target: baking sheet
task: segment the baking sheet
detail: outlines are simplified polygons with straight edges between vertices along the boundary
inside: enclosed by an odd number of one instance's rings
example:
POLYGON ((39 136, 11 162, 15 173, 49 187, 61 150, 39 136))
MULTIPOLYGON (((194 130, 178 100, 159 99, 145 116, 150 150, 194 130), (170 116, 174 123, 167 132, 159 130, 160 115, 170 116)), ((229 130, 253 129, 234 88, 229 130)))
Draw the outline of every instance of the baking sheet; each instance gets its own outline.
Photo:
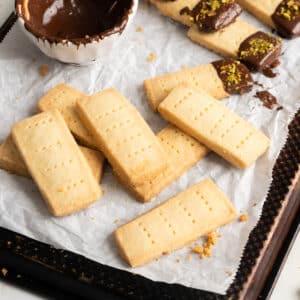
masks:
MULTIPOLYGON (((264 84, 277 98, 284 109, 279 111, 266 109, 254 95, 254 91, 248 95, 232 97, 224 101, 232 109, 260 129, 273 140, 269 152, 247 171, 237 170, 215 155, 211 154, 167 188, 152 203, 144 204, 138 203, 120 186, 112 175, 109 166, 105 171, 102 185, 105 191, 104 197, 88 209, 75 215, 64 218, 54 218, 50 216, 35 185, 30 180, 12 175, 0 170, 0 225, 47 243, 82 254, 101 263, 140 274, 150 279, 180 284, 224 294, 230 284, 238 267, 239 261, 249 233, 258 221, 262 206, 271 180, 272 168, 287 136, 287 126, 299 106, 300 90, 300 39, 284 42, 284 54, 281 65, 278 69, 280 76, 270 79, 258 74, 254 78, 264 84), (206 177, 211 178, 222 188, 232 201, 239 212, 246 212, 249 217, 248 223, 235 222, 219 230, 221 237, 210 258, 201 261, 197 255, 192 255, 190 260, 185 259, 190 253, 189 246, 182 249, 140 268, 130 269, 118 256, 112 234, 117 227, 206 177)), ((164 127, 166 123, 159 115, 152 112, 148 106, 142 85, 142 80, 157 75, 178 70, 183 66, 193 66, 215 60, 218 56, 189 41, 184 28, 160 16, 155 9, 142 2, 132 26, 126 36, 108 57, 89 67, 79 67, 62 64, 49 59, 39 52, 25 37, 18 26, 14 27, 0 47, 0 141, 6 137, 14 123, 33 114, 38 100, 46 92, 60 82, 65 82, 89 94, 108 87, 116 87, 137 107, 155 132, 164 127), (39 68, 42 64, 49 66, 49 74, 45 77, 39 76, 39 68), (158 56, 153 62, 149 63, 147 59, 151 52, 158 56), (143 32, 136 32, 137 26, 143 26, 143 32)), ((244 13, 243 18, 263 28, 265 27, 244 13)))

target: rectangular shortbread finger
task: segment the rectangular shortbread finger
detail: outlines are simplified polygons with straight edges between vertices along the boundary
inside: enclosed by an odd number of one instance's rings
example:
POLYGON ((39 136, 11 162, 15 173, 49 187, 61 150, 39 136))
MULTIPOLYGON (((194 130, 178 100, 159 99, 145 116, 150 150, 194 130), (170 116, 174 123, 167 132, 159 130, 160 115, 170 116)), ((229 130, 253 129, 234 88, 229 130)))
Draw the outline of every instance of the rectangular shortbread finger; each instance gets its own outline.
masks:
POLYGON ((272 16, 273 14, 276 10, 279 5, 282 1, 283 0, 269 0, 265 1, 257 0, 237 0, 237 1, 240 5, 251 13, 267 25, 273 28, 275 28, 274 21, 273 23, 272 16))
POLYGON ((142 117, 129 101, 115 89, 109 89, 85 98, 78 103, 78 110, 82 120, 89 129, 99 144, 105 156, 112 165, 114 170, 122 179, 135 186, 139 185, 163 172, 166 167, 166 154, 155 135, 142 117))
POLYGON ((203 158, 210 151, 196 140, 183 132, 179 129, 172 125, 169 125, 156 134, 162 146, 167 154, 167 168, 158 176, 149 181, 145 181, 142 185, 135 187, 131 186, 116 174, 119 179, 129 190, 132 193, 138 198, 145 202, 150 201, 166 187, 186 172, 190 168, 203 158))
POLYGON ((247 168, 259 158, 268 148, 270 141, 266 136, 229 109, 224 103, 218 101, 203 90, 181 85, 173 90, 170 94, 159 106, 159 112, 169 121, 188 134, 192 136, 212 150, 217 153, 235 166, 241 168, 247 168))
POLYGON ((199 0, 184 0, 168 1, 154 0, 150 0, 150 4, 151 3, 159 10, 161 14, 181 23, 187 26, 191 26, 193 24, 192 23, 189 16, 185 14, 181 15, 180 12, 183 8, 187 7, 192 10, 199 2, 199 0))
POLYGON ((102 178, 104 165, 105 159, 102 153, 96 150, 91 149, 86 147, 80 146, 79 147, 80 149, 87 161, 90 167, 97 182, 100 182, 102 178))
POLYGON ((15 145, 11 136, 10 134, 3 142, 0 146, 0 168, 5 170, 11 173, 26 177, 31 177, 25 164, 18 150, 15 145))
POLYGON ((235 22, 220 30, 216 32, 212 33, 204 33, 199 31, 196 26, 191 27, 188 32, 188 37, 193 41, 215 52, 220 54, 225 57, 237 58, 240 46, 244 40, 258 31, 258 29, 251 25, 239 19, 238 18, 235 22))
POLYGON ((76 103, 82 98, 86 96, 79 91, 65 84, 59 84, 51 90, 39 100, 37 108, 38 108, 38 111, 43 112, 48 111, 54 109, 58 109, 63 116, 69 128, 77 140, 83 145, 96 150, 99 150, 93 138, 87 129, 86 129, 78 115, 76 108, 76 103))
MULTIPOLYGON (((9 135, 0 146, 0 168, 17 175, 26 177, 31 178, 27 168, 21 156, 12 139, 11 135, 9 135)), ((84 147, 80 146, 80 149, 84 155, 97 181, 100 182, 102 175, 103 168, 104 162, 104 157, 101 152, 84 147)))
POLYGON ((98 183, 95 179, 87 162, 70 132, 62 116, 58 110, 54 110, 33 116, 18 123, 12 128, 12 137, 16 146, 20 153, 32 177, 38 186, 51 213, 55 216, 62 216, 70 214, 85 208, 100 198, 102 192, 98 183))
POLYGON ((204 64, 196 67, 188 68, 179 72, 171 73, 163 75, 150 79, 145 80, 144 85, 149 103, 151 108, 156 111, 158 106, 167 96, 175 87, 182 83, 187 83, 195 88, 199 87, 204 89, 213 96, 218 99, 222 99, 228 97, 228 93, 225 91, 222 80, 220 78, 215 68, 212 64, 204 64))
POLYGON ((200 237, 234 220, 237 214, 231 203, 222 191, 210 180, 204 180, 158 206, 132 221, 115 230, 115 238, 122 257, 133 267, 142 265, 162 255, 183 247, 188 244, 196 240, 200 237))

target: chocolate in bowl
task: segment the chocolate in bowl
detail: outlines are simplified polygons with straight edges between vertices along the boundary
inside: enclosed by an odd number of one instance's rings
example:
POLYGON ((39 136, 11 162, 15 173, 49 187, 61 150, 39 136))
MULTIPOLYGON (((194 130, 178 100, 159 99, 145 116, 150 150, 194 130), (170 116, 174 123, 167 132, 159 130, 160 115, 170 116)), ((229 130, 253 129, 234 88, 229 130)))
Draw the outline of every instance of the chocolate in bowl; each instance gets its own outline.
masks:
POLYGON ((138 0, 45 0, 16 0, 16 11, 19 17, 21 24, 25 31, 46 55, 53 57, 64 62, 84 64, 91 62, 95 60, 111 50, 113 41, 127 28, 137 8, 137 4, 138 0), (66 53, 63 53, 63 45, 67 45, 66 53), (47 47, 41 45, 50 45, 53 51, 47 47), (74 45, 77 50, 77 54, 74 49, 70 50, 74 45), (82 45, 86 49, 80 49, 82 45))

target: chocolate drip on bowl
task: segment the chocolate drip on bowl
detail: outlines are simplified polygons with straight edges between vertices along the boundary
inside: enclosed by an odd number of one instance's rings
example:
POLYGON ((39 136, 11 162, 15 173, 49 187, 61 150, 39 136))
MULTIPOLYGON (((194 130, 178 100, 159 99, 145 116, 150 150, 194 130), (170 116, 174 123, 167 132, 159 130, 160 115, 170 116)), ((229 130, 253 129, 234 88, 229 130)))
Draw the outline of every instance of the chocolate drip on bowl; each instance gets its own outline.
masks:
POLYGON ((84 44, 95 40, 97 41, 115 33, 122 33, 127 24, 129 15, 131 14, 134 0, 42 0, 16 0, 16 8, 18 15, 24 19, 25 23, 25 28, 32 33, 38 38, 56 43, 69 41, 75 44, 84 44))

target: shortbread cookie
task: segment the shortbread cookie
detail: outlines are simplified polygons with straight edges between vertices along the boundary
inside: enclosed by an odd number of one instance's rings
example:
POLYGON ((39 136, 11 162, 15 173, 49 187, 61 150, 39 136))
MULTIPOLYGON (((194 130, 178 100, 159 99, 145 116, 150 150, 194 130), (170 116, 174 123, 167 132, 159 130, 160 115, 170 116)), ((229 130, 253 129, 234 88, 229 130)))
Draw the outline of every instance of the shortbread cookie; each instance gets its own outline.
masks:
POLYGON ((9 135, 3 142, 0 146, 0 168, 5 170, 11 173, 26 177, 31 177, 25 164, 21 156, 12 139, 11 135, 9 135))
POLYGON ((156 111, 158 106, 176 86, 182 83, 186 83, 196 88, 199 87, 203 89, 217 99, 222 99, 227 97, 231 94, 241 94, 251 91, 253 84, 253 80, 250 72, 245 65, 236 60, 230 59, 223 59, 225 60, 216 61, 210 64, 200 65, 196 67, 188 68, 178 72, 163 75, 153 78, 145 80, 144 85, 149 103, 151 108, 156 111))
POLYGON ((242 10, 239 4, 234 0, 209 0, 211 1, 203 0, 179 0, 173 1, 153 0, 149 1, 159 10, 161 14, 181 23, 187 26, 197 25, 198 29, 205 32, 211 32, 219 30, 227 26, 234 21, 241 14, 242 10))
POLYGON ((237 0, 238 3, 245 9, 254 15, 259 19, 269 26, 274 28, 274 24, 272 20, 272 16, 276 9, 282 1, 283 0, 270 0, 266 1, 256 0, 237 0))
POLYGON ((252 70, 257 71, 262 71, 268 68, 272 68, 278 60, 281 53, 281 40, 270 35, 260 31, 253 26, 241 20, 236 21, 225 28, 215 33, 205 33, 201 32, 194 26, 189 29, 188 36, 191 40, 201 45, 226 57, 230 57, 240 59, 252 70))
POLYGON ((142 185, 136 186, 132 186, 125 181, 117 174, 115 174, 122 184, 126 186, 133 195, 145 202, 150 201, 166 187, 186 172, 190 168, 203 158, 209 151, 209 150, 193 138, 189 136, 174 126, 172 125, 168 125, 157 134, 157 136, 166 153, 168 154, 167 159, 167 167, 161 174, 149 181, 145 181, 142 185))
POLYGON ((163 255, 183 247, 188 244, 196 240, 200 237, 234 220, 237 216, 236 211, 224 193, 210 180, 206 180, 193 186, 132 221, 122 226, 115 231, 115 237, 121 256, 133 267, 143 265, 163 255))
POLYGON ((33 116, 18 123, 12 128, 12 137, 16 146, 20 153, 32 177, 38 186, 43 197, 51 213, 55 216, 65 216, 83 209, 99 199, 102 193, 99 184, 94 177, 92 171, 70 132, 62 116, 58 110, 54 110, 33 116))
POLYGON ((270 0, 266 1, 256 0, 237 0, 243 7, 255 16, 264 23, 269 26, 277 30, 277 31, 282 37, 289 38, 294 38, 300 35, 300 2, 297 0, 289 1, 291 0, 270 0))
MULTIPOLYGON (((27 168, 21 156, 12 139, 11 135, 9 135, 0 146, 0 168, 17 175, 26 177, 31 178, 27 168)), ((102 177, 103 168, 104 162, 104 157, 102 153, 98 151, 90 149, 85 147, 79 146, 80 149, 84 155, 97 181, 100 182, 102 177)))
POLYGON ((114 170, 121 178, 134 186, 142 184, 147 180, 151 180, 166 169, 166 154, 155 135, 142 117, 129 101, 115 89, 108 89, 97 93, 78 102, 78 110, 82 120, 92 133, 104 154, 111 164, 114 170))
POLYGON ((270 141, 266 136, 226 107, 222 102, 218 101, 207 93, 205 91, 182 85, 174 89, 170 94, 160 105, 158 109, 161 114, 169 121, 188 134, 192 136, 235 166, 239 168, 247 168, 259 158, 268 148, 270 141))
POLYGON ((191 26, 193 25, 193 21, 190 17, 189 15, 180 13, 182 9, 186 7, 190 9, 191 11, 199 2, 199 0, 179 0, 173 1, 153 0, 149 0, 149 2, 153 4, 159 11, 161 14, 181 23, 187 26, 191 26))
POLYGON ((79 147, 80 149, 87 161, 93 173, 95 178, 96 178, 97 182, 100 182, 102 178, 104 165, 105 159, 102 153, 96 150, 91 149, 86 147, 80 146, 79 147))
POLYGON ((39 100, 38 105, 38 111, 43 112, 54 109, 58 109, 63 116, 69 128, 77 140, 83 145, 93 149, 99 150, 93 138, 89 132, 84 126, 81 120, 78 115, 76 108, 76 103, 82 98, 86 96, 79 91, 65 84, 59 84, 51 90, 39 100))

